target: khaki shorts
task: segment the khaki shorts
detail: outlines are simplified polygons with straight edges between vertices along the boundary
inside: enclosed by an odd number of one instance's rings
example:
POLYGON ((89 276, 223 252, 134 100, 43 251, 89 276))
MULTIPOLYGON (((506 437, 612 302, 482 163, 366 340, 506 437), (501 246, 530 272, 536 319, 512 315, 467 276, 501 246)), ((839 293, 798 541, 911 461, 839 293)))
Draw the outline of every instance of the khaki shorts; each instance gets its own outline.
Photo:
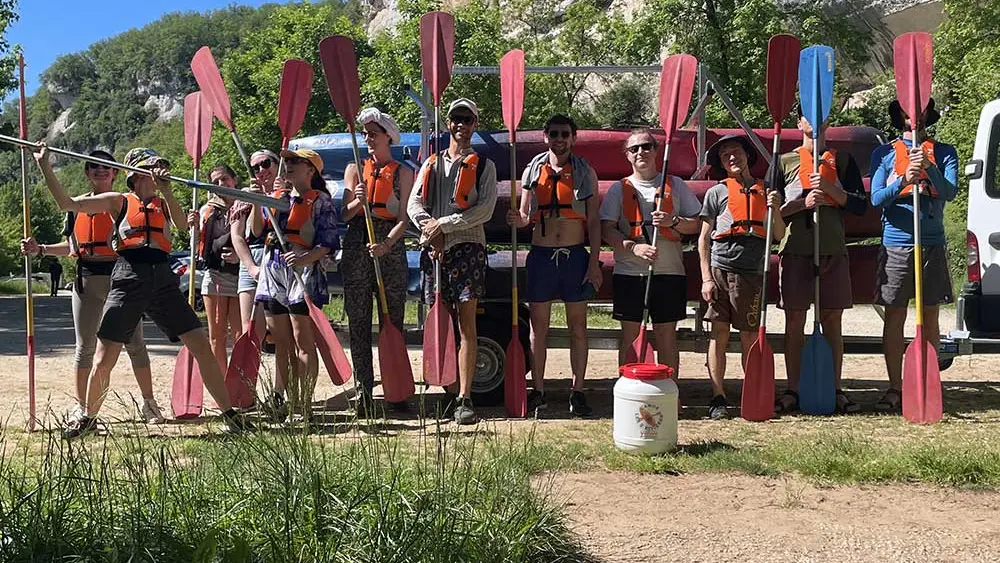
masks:
MULTIPOLYGON (((879 249, 875 303, 880 305, 892 307, 906 307, 915 294, 914 265, 913 247, 887 247, 883 246, 879 249)), ((922 254, 923 270, 923 305, 932 306, 953 302, 953 292, 947 257, 947 251, 944 245, 924 246, 922 254)))
POLYGON ((716 290, 716 298, 708 304, 708 309, 704 319, 708 321, 726 323, 741 331, 757 330, 759 324, 763 276, 758 274, 746 274, 727 271, 712 267, 712 277, 716 290))
MULTIPOLYGON (((781 255, 779 262, 779 308, 796 311, 804 311, 809 309, 813 302, 815 287, 813 256, 781 255)), ((853 299, 849 259, 846 254, 841 256, 820 256, 820 308, 824 310, 841 310, 853 308, 853 299)))

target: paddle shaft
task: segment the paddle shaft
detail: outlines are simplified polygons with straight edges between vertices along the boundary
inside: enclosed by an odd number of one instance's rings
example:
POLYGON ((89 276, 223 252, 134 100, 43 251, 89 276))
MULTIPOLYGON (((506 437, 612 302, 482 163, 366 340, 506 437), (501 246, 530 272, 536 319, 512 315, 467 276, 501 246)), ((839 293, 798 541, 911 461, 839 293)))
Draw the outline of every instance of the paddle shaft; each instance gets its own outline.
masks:
MULTIPOLYGON (((518 280, 517 257, 517 227, 512 224, 511 229, 512 248, 511 253, 512 293, 512 326, 517 327, 519 323, 518 318, 518 280)), ((510 130, 510 157, 511 163, 510 174, 511 180, 510 184, 511 194, 510 198, 511 206, 511 210, 519 213, 517 172, 516 163, 516 130, 510 130)))
MULTIPOLYGON (((28 430, 34 432, 36 425, 35 382, 34 369, 35 365, 34 342, 34 326, 32 272, 31 255, 24 255, 25 284, 26 326, 26 344, 29 411, 28 430)), ((23 214, 23 237, 27 240, 31 235, 30 212, 30 203, 27 174, 28 161, 26 149, 21 151, 22 208, 23 214)), ((22 54, 18 54, 19 85, 19 133, 22 139, 27 139, 27 122, 25 98, 24 60, 22 54)))
MULTIPOLYGON (((821 205, 817 203, 813 210, 814 266, 814 327, 819 326, 820 322, 820 232, 820 211, 821 205)), ((813 123, 812 128, 813 149, 813 172, 820 175, 820 151, 819 140, 821 123, 813 123)), ((814 108, 822 108, 819 57, 815 57, 814 64, 816 81, 813 94, 814 108)))
MULTIPOLYGON (((773 217, 773 209, 768 205, 766 217, 765 234, 765 248, 763 266, 763 272, 760 311, 760 328, 766 327, 767 305, 767 286, 770 267, 773 217)), ((772 169, 771 190, 776 189, 778 176, 780 173, 778 163, 780 144, 781 123, 776 121, 774 125, 774 137, 772 151, 772 169)))
MULTIPOLYGON (((188 295, 189 304, 194 310, 196 299, 195 286, 198 242, 200 231, 200 220, 198 225, 190 228, 190 257, 188 267, 189 284, 188 295)), ((192 187, 192 209, 195 210, 199 209, 198 203, 197 188, 192 187)), ((196 163, 193 172, 193 179, 197 183, 199 175, 199 167, 196 163)))
MULTIPOLYGON (((662 173, 661 182, 654 205, 654 212, 657 211, 665 196, 665 192, 667 180, 667 170, 670 148, 670 140, 669 136, 664 147, 664 154, 662 166, 662 173)), ((647 322, 650 315, 648 306, 651 292, 651 284, 654 273, 655 260, 649 265, 646 285, 644 293, 643 310, 643 325, 647 322)), ((659 228, 653 227, 652 247, 656 249, 659 236, 659 228)))
POLYGON ((248 178, 253 178, 254 176, 249 160, 248 156, 244 148, 240 138, 234 126, 231 132, 232 137, 241 159, 248 173, 248 178))
MULTIPOLYGON (((380 308, 387 323, 389 318, 389 314, 384 283, 380 267, 380 263, 377 256, 372 255, 376 276, 379 295, 380 308)), ((370 202, 366 196, 363 208, 368 236, 368 240, 373 244, 378 244, 375 238, 375 233, 371 213, 370 202)), ((359 153, 353 121, 349 126, 352 144, 354 160, 358 177, 361 177, 363 169, 360 163, 359 153)), ((378 178, 380 169, 375 168, 375 178, 378 178)))
MULTIPOLYGON (((916 325, 921 328, 923 324, 923 279, 922 245, 920 221, 920 197, 919 190, 920 186, 919 181, 912 188, 913 201, 914 239, 914 268, 915 290, 916 312, 916 325)), ((917 118, 913 118, 914 125, 912 129, 911 147, 919 147, 918 129, 916 123, 920 120, 917 118)), ((918 344, 922 346, 923 342, 918 344)))
MULTIPOLYGON (((258 205, 264 205, 286 211, 289 204, 263 194, 224 187, 171 175, 166 175, 162 177, 173 182, 186 185, 193 189, 198 188, 223 196, 244 201, 258 205)), ((150 176, 151 170, 136 167, 55 147, 47 146, 48 151, 57 154, 63 155, 112 168, 150 176)), ((0 134, 0 141, 20 147, 30 149, 37 149, 43 147, 42 143, 36 143, 0 134)))

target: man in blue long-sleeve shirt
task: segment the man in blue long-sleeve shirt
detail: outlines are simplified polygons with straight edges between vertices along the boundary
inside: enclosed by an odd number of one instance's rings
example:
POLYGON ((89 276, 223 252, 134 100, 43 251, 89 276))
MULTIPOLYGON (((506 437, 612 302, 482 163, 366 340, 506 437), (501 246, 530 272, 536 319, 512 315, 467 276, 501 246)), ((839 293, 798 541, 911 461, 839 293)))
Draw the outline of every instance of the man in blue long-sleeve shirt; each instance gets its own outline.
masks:
POLYGON ((903 329, 910 299, 914 298, 914 215, 912 189, 919 189, 923 279, 924 332, 935 349, 939 344, 939 304, 953 301, 943 222, 945 202, 953 200, 957 191, 958 157, 954 147, 926 137, 926 127, 934 124, 939 118, 932 98, 918 125, 918 138, 923 140, 917 147, 913 147, 912 126, 897 100, 890 103, 889 112, 894 126, 903 131, 902 136, 891 143, 876 148, 871 159, 871 203, 882 209, 883 234, 878 263, 878 279, 875 302, 885 307, 883 338, 884 352, 890 387, 875 406, 877 411, 898 412, 901 406, 902 366, 904 351, 903 329))

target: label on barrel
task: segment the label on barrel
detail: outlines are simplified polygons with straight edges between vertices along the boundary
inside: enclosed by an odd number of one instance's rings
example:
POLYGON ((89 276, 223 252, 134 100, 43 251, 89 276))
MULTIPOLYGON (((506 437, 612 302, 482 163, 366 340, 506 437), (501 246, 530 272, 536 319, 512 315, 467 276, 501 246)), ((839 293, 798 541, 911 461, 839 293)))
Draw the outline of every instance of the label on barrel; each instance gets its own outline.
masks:
POLYGON ((640 438, 655 438, 663 420, 663 414, 657 405, 647 403, 643 403, 639 408, 635 416, 635 420, 639 427, 640 438))

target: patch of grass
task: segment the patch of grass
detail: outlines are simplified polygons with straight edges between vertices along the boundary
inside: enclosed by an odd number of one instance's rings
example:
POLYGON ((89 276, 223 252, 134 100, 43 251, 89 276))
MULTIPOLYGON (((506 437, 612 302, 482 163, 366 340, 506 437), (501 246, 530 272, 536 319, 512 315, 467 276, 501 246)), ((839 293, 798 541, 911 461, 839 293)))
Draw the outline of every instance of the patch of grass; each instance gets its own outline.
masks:
MULTIPOLYGON (((0 295, 25 295, 25 283, 23 279, 18 280, 0 280, 0 295)), ((48 295, 50 291, 49 284, 35 281, 32 284, 33 295, 48 295)))
POLYGON ((77 560, 81 555, 97 557, 102 561, 331 561, 454 561, 591 561, 568 532, 566 521, 545 493, 531 486, 530 477, 538 468, 531 441, 446 433, 424 435, 416 441, 374 437, 318 439, 292 431, 225 439, 163 440, 125 432, 118 426, 114 436, 67 443, 49 435, 43 444, 35 440, 0 458, 0 559, 7 561, 77 560))

